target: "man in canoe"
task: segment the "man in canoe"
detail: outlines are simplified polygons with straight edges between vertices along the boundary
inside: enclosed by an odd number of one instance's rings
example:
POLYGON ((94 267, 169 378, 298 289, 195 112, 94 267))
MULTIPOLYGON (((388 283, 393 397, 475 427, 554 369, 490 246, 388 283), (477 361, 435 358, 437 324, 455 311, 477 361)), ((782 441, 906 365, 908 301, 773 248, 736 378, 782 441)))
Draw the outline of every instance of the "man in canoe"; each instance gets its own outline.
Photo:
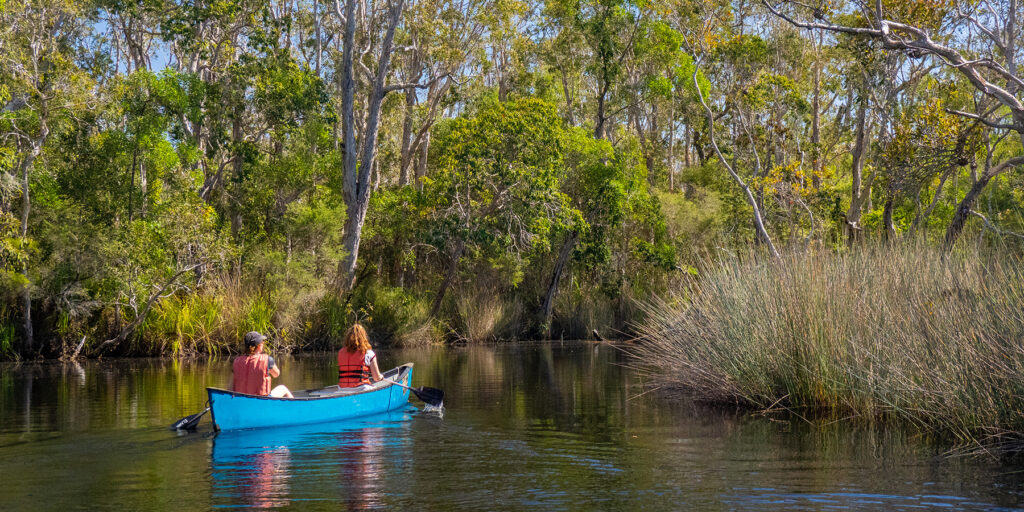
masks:
POLYGON ((339 370, 338 375, 338 388, 346 388, 364 386, 368 386, 373 382, 381 381, 383 377, 379 369, 375 353, 370 345, 366 331, 360 324, 356 323, 347 331, 343 348, 339 350, 337 357, 339 370))
POLYGON ((280 385, 271 390, 271 379, 280 377, 280 371, 273 358, 263 352, 265 336, 258 332, 247 332, 244 338, 246 354, 235 359, 233 363, 233 384, 232 389, 237 392, 254 395, 293 398, 292 394, 286 386, 280 385))

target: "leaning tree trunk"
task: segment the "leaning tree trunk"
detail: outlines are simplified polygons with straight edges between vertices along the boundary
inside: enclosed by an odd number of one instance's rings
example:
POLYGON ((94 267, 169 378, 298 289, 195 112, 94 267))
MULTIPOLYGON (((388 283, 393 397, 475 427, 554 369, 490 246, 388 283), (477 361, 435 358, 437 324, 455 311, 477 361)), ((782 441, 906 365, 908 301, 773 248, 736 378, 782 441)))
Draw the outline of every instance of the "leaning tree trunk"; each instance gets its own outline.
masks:
POLYGON ((574 232, 564 241, 559 253, 542 307, 542 328, 550 339, 550 330, 553 313, 553 306, 560 280, 569 258, 573 251, 578 240, 578 234, 574 232))
POLYGON ((961 234, 967 219, 971 215, 971 211, 977 198, 990 181, 993 176, 985 174, 978 179, 958 205, 946 233, 944 241, 944 248, 947 252, 951 250, 961 234))
POLYGON ((97 354, 106 350, 115 348, 121 343, 128 339, 143 322, 151 309, 162 297, 169 287, 173 285, 180 277, 202 266, 202 264, 194 264, 187 267, 180 269, 173 275, 154 293, 149 296, 144 306, 137 314, 135 319, 119 331, 117 335, 113 338, 106 340, 97 347, 97 354))
POLYGON ((465 248, 465 241, 459 240, 451 255, 447 271, 445 276, 437 292, 429 314, 429 318, 434 318, 440 310, 442 303, 447 291, 453 282, 458 271, 458 264, 465 248))
POLYGON ((946 233, 944 244, 944 250, 950 251, 958 239, 978 197, 991 180, 993 178, 1011 167, 1024 165, 1024 156, 1018 156, 1002 162, 987 172, 981 175, 958 205, 946 233))
POLYGON ((767 244, 770 254, 777 259, 782 259, 767 231, 759 205, 749 186, 739 175, 725 157, 717 144, 714 133, 714 115, 704 98, 697 80, 697 74, 699 70, 700 58, 695 63, 692 79, 696 88, 700 102, 705 112, 708 125, 708 138, 719 160, 737 185, 743 191, 746 201, 753 211, 753 222, 757 235, 767 244))

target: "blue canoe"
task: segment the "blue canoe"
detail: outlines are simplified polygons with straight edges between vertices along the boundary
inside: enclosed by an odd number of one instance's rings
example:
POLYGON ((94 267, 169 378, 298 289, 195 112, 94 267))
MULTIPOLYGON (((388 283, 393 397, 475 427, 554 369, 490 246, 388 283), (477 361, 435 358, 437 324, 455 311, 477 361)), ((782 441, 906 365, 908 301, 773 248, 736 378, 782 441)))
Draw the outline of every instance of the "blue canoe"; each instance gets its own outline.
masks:
POLYGON ((352 388, 340 388, 336 385, 320 389, 293 392, 295 398, 276 398, 246 394, 215 388, 207 388, 214 430, 231 430, 309 424, 348 419, 383 413, 404 407, 408 404, 409 389, 395 384, 410 385, 413 363, 407 363, 384 373, 384 379, 368 387, 352 388))

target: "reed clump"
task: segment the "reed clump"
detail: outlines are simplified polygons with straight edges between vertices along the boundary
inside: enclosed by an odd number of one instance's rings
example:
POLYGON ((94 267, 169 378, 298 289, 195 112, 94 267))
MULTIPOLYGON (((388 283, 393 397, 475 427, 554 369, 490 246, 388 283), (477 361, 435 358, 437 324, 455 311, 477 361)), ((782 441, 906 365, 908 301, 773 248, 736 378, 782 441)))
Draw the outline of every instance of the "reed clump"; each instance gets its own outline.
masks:
POLYGON ((816 411, 866 418, 899 418, 929 430, 972 441, 1023 436, 1024 427, 1024 265, 1018 257, 1006 254, 944 254, 938 249, 914 245, 898 247, 868 247, 841 254, 819 251, 789 253, 779 261, 726 259, 712 265, 674 299, 653 304, 639 329, 642 341, 635 350, 641 365, 666 385, 686 388, 701 400, 739 402, 765 409, 784 407, 797 411, 816 411))
POLYGON ((514 327, 522 323, 522 310, 515 301, 501 296, 499 292, 485 285, 477 284, 464 287, 455 297, 454 306, 455 315, 449 327, 452 331, 452 336, 455 340, 470 342, 490 342, 514 336, 514 327))

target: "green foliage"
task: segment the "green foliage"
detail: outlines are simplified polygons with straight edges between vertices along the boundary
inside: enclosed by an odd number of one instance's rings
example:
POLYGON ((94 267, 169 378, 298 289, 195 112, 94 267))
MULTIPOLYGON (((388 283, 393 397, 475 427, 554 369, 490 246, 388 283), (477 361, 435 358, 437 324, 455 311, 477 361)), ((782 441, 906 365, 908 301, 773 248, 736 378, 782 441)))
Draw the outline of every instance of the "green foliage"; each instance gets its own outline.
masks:
POLYGON ((475 115, 454 120, 437 142, 437 172, 424 182, 426 216, 431 220, 432 244, 442 250, 463 243, 471 254, 502 254, 512 257, 512 271, 518 266, 517 260, 532 252, 546 250, 549 231, 565 224, 572 213, 568 207, 568 198, 558 190, 558 171, 563 155, 562 124, 553 107, 537 100, 526 99, 486 105, 475 115))
POLYGON ((157 305, 140 327, 140 337, 150 340, 159 340, 170 345, 170 351, 174 356, 194 354, 198 352, 209 353, 221 343, 230 343, 231 339, 222 339, 223 333, 219 332, 224 312, 221 300, 214 296, 200 295, 179 296, 175 295, 157 305))
MULTIPOLYGON (((328 3, 297 2, 284 12, 264 2, 218 0, 210 2, 26 0, 0 3, 0 263, 0 357, 57 356, 86 335, 86 353, 116 336, 126 341, 104 353, 185 355, 234 351, 240 334, 252 328, 272 332, 282 348, 329 348, 355 320, 365 321, 379 341, 507 339, 547 332, 587 336, 594 328, 624 332, 644 314, 636 305, 690 280, 703 258, 759 246, 745 184, 776 244, 856 252, 857 240, 883 237, 887 216, 898 235, 939 243, 961 206, 973 212, 965 228, 982 246, 1019 250, 1024 184, 1016 167, 994 177, 972 205, 960 204, 987 169, 1022 152, 1019 138, 952 111, 1006 118, 1007 110, 978 103, 977 88, 958 72, 915 54, 890 51, 875 37, 799 30, 770 16, 758 2, 591 0, 405 3, 386 73, 370 198, 357 259, 355 290, 337 294, 346 215, 342 191, 344 145, 341 28, 328 3), (28 355, 18 353, 28 313, 40 340, 28 355), (536 311, 552 307, 553 330, 537 329, 536 311), (718 158, 718 150, 740 180, 734 180, 718 158)), ((1009 69, 1006 56, 976 42, 985 40, 947 2, 884 0, 887 17, 926 27, 937 41, 963 48, 965 57, 1009 69)), ((381 57, 385 4, 373 3, 361 11, 354 71, 356 137, 360 140, 381 57)), ((873 22, 839 3, 786 4, 778 8, 863 28, 873 22)))

